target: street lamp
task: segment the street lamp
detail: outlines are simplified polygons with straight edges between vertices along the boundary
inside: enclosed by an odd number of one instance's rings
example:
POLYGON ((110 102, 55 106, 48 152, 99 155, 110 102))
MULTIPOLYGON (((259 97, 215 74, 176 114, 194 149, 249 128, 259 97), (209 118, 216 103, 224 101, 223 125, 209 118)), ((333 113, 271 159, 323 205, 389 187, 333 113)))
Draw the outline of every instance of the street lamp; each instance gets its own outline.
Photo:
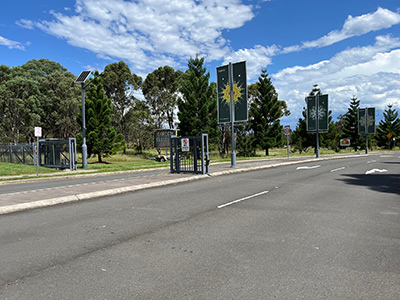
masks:
MULTIPOLYGON (((78 77, 74 82, 75 83, 81 83, 81 87, 82 109, 82 132, 83 136, 82 153, 82 168, 87 168, 87 152, 86 137, 86 133, 85 112, 85 89, 90 83, 89 81, 89 83, 85 85, 85 82, 91 73, 91 71, 82 71, 80 75, 78 77)), ((95 79, 100 76, 104 76, 107 74, 103 72, 99 74, 96 72, 95 76, 94 74, 94 79, 95 79)))
POLYGON ((87 155, 86 134, 85 113, 85 84, 84 84, 91 72, 92 71, 82 71, 80 75, 78 77, 74 82, 75 83, 81 83, 81 87, 82 105, 82 133, 83 137, 82 152, 82 168, 87 168, 87 155))

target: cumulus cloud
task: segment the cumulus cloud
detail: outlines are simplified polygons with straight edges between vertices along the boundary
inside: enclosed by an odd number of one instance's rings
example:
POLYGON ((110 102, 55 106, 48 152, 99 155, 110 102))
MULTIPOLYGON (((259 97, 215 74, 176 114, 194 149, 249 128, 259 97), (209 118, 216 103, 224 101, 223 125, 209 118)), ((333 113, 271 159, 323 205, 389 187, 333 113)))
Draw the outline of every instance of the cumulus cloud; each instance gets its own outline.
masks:
POLYGON ((345 22, 341 30, 330 31, 328 34, 316 40, 303 42, 302 45, 292 46, 284 48, 282 53, 288 53, 297 51, 308 48, 318 48, 325 47, 349 38, 363 35, 372 31, 376 31, 389 28, 400 23, 400 14, 383 8, 378 8, 376 12, 355 17, 349 16, 345 22))
POLYGON ((223 64, 227 64, 230 62, 246 61, 247 73, 248 80, 251 81, 258 78, 260 74, 260 69, 265 67, 271 63, 271 57, 275 55, 279 50, 277 46, 273 45, 274 46, 265 47, 258 45, 251 49, 241 49, 227 56, 223 64))
MULTIPOLYGON (((206 0, 202 1, 190 0, 142 0, 129 2, 121 0, 77 0, 74 14, 53 13, 54 19, 50 21, 35 22, 35 26, 50 34, 67 40, 71 45, 87 49, 104 57, 115 57, 129 61, 139 71, 151 70, 161 65, 168 65, 178 66, 197 53, 206 57, 207 61, 222 59, 227 53, 231 52, 228 42, 222 37, 222 31, 241 27, 254 16, 250 6, 242 4, 236 0, 206 0)), ((21 19, 20 25, 26 27, 31 24, 21 19)))
POLYGON ((25 47, 19 42, 10 40, 1 36, 0 37, 0 45, 6 46, 10 49, 26 50, 25 49, 25 47))
POLYGON ((334 111, 334 116, 346 112, 351 98, 355 94, 361 101, 363 106, 374 106, 381 110, 389 103, 398 103, 400 98, 400 90, 396 86, 400 82, 400 39, 387 35, 377 37, 374 45, 370 46, 350 48, 338 53, 331 58, 308 66, 296 66, 285 69, 273 75, 273 81, 281 98, 287 100, 289 108, 292 112, 291 121, 295 122, 301 115, 305 97, 311 90, 314 83, 318 83, 323 93, 328 93, 330 97, 330 108, 334 111))

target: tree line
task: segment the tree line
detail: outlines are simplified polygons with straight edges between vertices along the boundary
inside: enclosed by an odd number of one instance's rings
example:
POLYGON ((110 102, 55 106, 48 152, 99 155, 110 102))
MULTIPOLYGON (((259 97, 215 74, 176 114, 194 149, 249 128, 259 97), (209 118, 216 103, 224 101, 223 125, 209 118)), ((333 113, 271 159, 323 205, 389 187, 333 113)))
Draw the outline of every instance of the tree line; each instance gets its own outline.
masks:
MULTIPOLYGON (((139 152, 153 147, 153 130, 163 128, 178 128, 180 136, 196 136, 202 133, 208 133, 211 149, 218 150, 221 156, 228 155, 231 135, 228 125, 219 125, 217 118, 217 91, 215 82, 210 82, 210 74, 204 66, 204 58, 197 56, 189 58, 186 71, 175 70, 169 66, 160 67, 147 75, 145 79, 132 72, 126 63, 122 61, 107 65, 102 73, 94 72, 92 78, 88 79, 85 97, 86 121, 88 154, 97 156, 100 162, 103 157, 128 148, 132 148, 139 152), (141 92, 145 99, 137 96, 141 92)), ((82 143, 81 86, 73 83, 76 77, 59 63, 46 59, 32 60, 21 66, 10 67, 5 65, 0 65, 0 143, 30 143, 34 141, 34 127, 41 126, 45 138, 61 138, 76 137, 78 145, 82 143)), ((238 155, 254 155, 257 149, 263 149, 268 156, 270 148, 283 146, 285 142, 280 121, 282 117, 290 114, 285 101, 280 99, 266 70, 262 70, 257 82, 248 85, 248 95, 249 121, 237 126, 237 147, 238 155)), ((357 131, 357 111, 360 101, 354 96, 351 100, 349 110, 335 122, 330 118, 329 132, 321 136, 321 146, 339 151, 339 141, 341 137, 351 138, 352 144, 355 150, 362 148, 365 143, 357 131)), ((372 144, 383 147, 389 147, 387 133, 391 133, 393 138, 399 136, 400 124, 397 111, 389 105, 378 128, 372 144)), ((304 151, 315 146, 315 135, 308 134, 306 130, 306 111, 304 107, 303 118, 299 119, 291 138, 291 143, 295 151, 304 151)), ((322 92, 316 87, 311 91, 310 95, 322 92)))

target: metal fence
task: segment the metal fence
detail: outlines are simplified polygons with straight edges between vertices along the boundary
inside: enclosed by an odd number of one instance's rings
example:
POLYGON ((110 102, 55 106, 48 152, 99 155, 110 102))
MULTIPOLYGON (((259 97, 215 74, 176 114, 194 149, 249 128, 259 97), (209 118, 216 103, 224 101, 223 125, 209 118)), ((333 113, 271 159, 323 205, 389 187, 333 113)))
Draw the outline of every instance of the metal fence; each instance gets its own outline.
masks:
POLYGON ((0 144, 0 162, 13 163, 31 165, 35 165, 35 151, 38 151, 39 165, 50 168, 77 170, 76 142, 75 138, 69 138, 68 140, 50 139, 43 139, 39 140, 39 150, 36 143, 30 144, 0 144))
POLYGON ((34 165, 34 144, 0 144, 0 162, 15 163, 21 164, 34 165))

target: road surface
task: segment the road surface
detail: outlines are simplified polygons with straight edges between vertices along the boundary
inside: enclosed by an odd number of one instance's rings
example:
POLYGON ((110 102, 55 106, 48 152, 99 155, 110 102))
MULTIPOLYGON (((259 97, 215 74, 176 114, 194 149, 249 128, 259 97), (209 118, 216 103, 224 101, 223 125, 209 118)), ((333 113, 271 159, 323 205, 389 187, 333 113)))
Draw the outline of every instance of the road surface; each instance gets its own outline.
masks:
POLYGON ((0 216, 0 254, 2 258, 0 273, 0 299, 398 299, 400 292, 400 195, 399 154, 314 162, 209 178, 209 179, 76 203, 0 216))

